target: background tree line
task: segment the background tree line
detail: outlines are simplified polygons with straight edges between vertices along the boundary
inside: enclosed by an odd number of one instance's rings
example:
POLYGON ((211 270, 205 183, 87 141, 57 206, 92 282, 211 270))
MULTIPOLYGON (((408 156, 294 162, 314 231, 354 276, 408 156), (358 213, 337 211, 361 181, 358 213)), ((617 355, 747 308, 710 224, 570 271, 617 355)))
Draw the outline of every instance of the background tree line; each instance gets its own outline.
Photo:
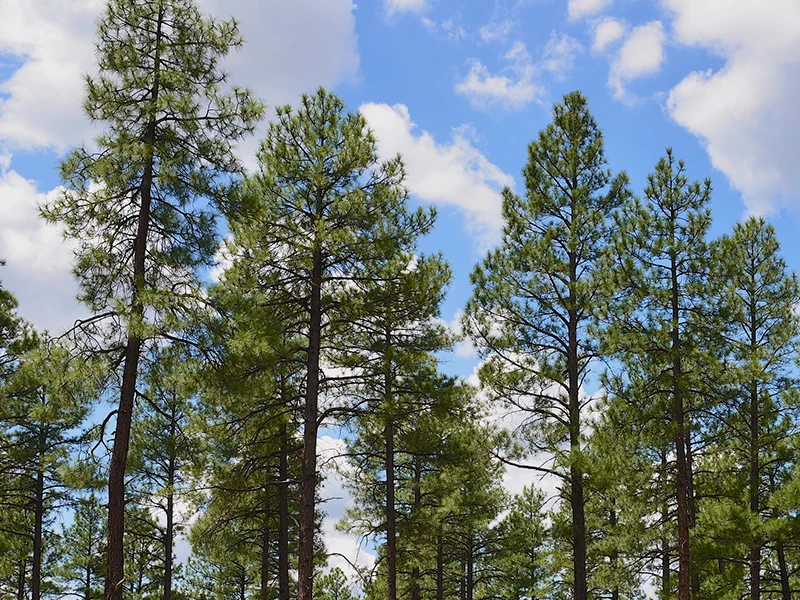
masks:
POLYGON ((771 225, 751 217, 720 238, 709 240, 711 183, 691 181, 684 165, 668 148, 637 195, 625 174, 608 170, 601 132, 579 91, 554 106, 552 121, 530 144, 522 194, 502 191, 503 238, 475 268, 462 326, 480 354, 479 388, 446 373, 441 358, 459 339, 439 318, 452 273, 443 255, 420 253, 417 243, 435 225, 435 210, 410 204, 401 156, 382 161, 365 120, 324 89, 303 97, 297 107, 278 107, 257 155, 258 170, 245 173, 235 153, 235 142, 252 133, 266 109, 249 91, 229 84, 219 61, 242 43, 235 22, 207 18, 191 0, 110 0, 98 28, 98 73, 87 78, 86 116, 104 127, 94 144, 74 150, 61 162, 65 191, 41 209, 76 244, 74 272, 90 316, 56 338, 19 319, 14 294, 0 287, 0 598, 274 598, 537 599, 772 599, 788 600, 800 591, 797 355, 799 287, 783 260, 771 225), (338 527, 367 541, 378 557, 373 569, 358 568, 355 580, 327 567, 317 439, 332 426, 345 435, 338 470, 354 501, 338 527), (505 467, 529 470, 554 484, 554 498, 533 485, 512 496, 503 486, 505 467), (189 560, 176 561, 176 545, 184 538, 192 545, 189 560), (223 256, 217 278, 208 274, 223 256))

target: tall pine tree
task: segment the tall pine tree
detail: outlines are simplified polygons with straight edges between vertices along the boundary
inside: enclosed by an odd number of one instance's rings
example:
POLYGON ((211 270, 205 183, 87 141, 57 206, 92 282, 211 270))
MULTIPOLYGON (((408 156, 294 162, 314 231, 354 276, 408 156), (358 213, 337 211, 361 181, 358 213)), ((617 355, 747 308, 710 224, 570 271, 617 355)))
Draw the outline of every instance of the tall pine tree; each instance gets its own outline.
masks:
POLYGON ((220 59, 243 42, 234 21, 215 21, 204 16, 192 0, 110 0, 99 23, 97 49, 99 75, 87 78, 86 113, 91 120, 105 123, 106 129, 96 140, 96 150, 81 147, 69 154, 60 167, 67 191, 42 209, 46 220, 62 224, 66 236, 77 241, 75 272, 82 290, 80 297, 94 314, 80 324, 91 349, 112 352, 119 357, 121 384, 108 486, 108 538, 106 596, 110 600, 119 600, 126 579, 123 560, 125 473, 141 355, 150 342, 162 336, 176 336, 186 313, 193 311, 200 295, 197 270, 211 263, 216 246, 215 210, 228 201, 232 174, 240 171, 231 144, 251 131, 264 110, 244 89, 222 90, 227 78, 219 67, 220 59))
POLYGON ((598 342, 590 331, 594 311, 606 290, 599 272, 601 253, 609 237, 609 216, 627 196, 627 178, 623 175, 612 178, 603 152, 603 137, 588 108, 586 97, 574 91, 553 108, 553 120, 529 146, 528 163, 524 169, 525 197, 520 197, 509 189, 503 190, 503 214, 505 222, 502 241, 475 269, 471 277, 474 288, 463 323, 485 361, 480 372, 482 384, 497 399, 524 411, 528 416, 524 427, 533 452, 557 453, 559 460, 554 466, 538 468, 562 480, 562 494, 571 511, 572 591, 576 600, 588 599, 584 481, 585 473, 582 449, 588 399, 581 388, 598 353, 598 342))

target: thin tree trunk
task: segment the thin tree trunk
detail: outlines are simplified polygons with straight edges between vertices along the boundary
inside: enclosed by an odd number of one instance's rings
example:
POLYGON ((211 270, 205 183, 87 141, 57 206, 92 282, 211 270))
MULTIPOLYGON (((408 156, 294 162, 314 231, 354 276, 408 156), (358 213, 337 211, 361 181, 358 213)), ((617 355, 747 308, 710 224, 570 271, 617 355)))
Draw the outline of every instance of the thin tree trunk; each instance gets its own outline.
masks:
POLYGON ((437 592, 436 596, 437 600, 444 600, 444 568, 443 545, 443 539, 440 525, 440 530, 436 540, 437 546, 437 556, 436 579, 437 592))
MULTIPOLYGON (((616 576, 616 572, 619 567, 618 563, 619 555, 616 547, 610 552, 610 560, 616 576)), ((612 508, 609 516, 610 524, 613 530, 615 530, 618 522, 616 509, 612 508)), ((619 586, 615 585, 611 591, 611 600, 619 600, 620 597, 619 586)), ((615 506, 615 502, 612 497, 611 502, 612 506, 615 506)), ((616 531, 614 533, 616 536, 616 531)))
POLYGON ((396 580, 396 523, 394 489, 394 433, 391 412, 387 417, 385 429, 386 455, 386 485, 387 489, 386 500, 387 537, 386 542, 387 577, 387 600, 396 600, 397 595, 396 580))
MULTIPOLYGON (((588 587, 586 565, 586 540, 585 507, 581 453, 581 423, 579 390, 578 337, 578 316, 576 304, 575 286, 570 286, 568 316, 568 345, 567 368, 568 372, 570 465, 570 500, 572 516, 573 550, 573 574, 574 600, 588 600, 588 587)), ((569 253, 570 282, 576 283, 578 279, 576 257, 574 252, 569 253)))
MULTIPOLYGON (((413 514, 412 518, 416 521, 419 516, 419 511, 421 507, 422 496, 421 495, 421 459, 418 455, 414 457, 413 502, 412 506, 413 514)), ((421 600, 420 571, 419 567, 415 564, 412 568, 411 573, 411 600, 421 600)), ((418 529, 416 532, 418 537, 419 532, 418 529)))
POLYGON ((474 535, 470 533, 467 546, 467 554, 466 559, 467 563, 466 567, 466 584, 465 588, 466 592, 466 600, 473 600, 474 590, 473 591, 474 583, 474 535))
MULTIPOLYGON (((670 540, 667 531, 666 525, 669 521, 669 507, 668 500, 664 499, 662 503, 661 510, 662 535, 661 542, 661 586, 662 598, 665 599, 669 598, 671 573, 671 555, 670 540)), ((660 454, 661 465, 660 490, 666 490, 667 474, 667 452, 663 449, 660 454)))
POLYGON ((671 344, 672 364, 672 385, 674 416, 677 482, 678 551, 679 567, 678 600, 690 600, 691 594, 690 518, 687 463, 686 456, 685 419, 683 397, 683 389, 679 321, 680 317, 679 306, 679 287, 675 257, 671 261, 672 340, 671 344))
MULTIPOLYGON (((754 518, 759 518, 760 502, 760 490, 759 439, 760 435, 759 418, 758 385, 754 379, 751 383, 750 396, 750 415, 749 423, 750 435, 749 456, 750 468, 749 477, 750 509, 754 518)), ((754 539, 750 551, 749 563, 750 579, 750 600, 760 600, 761 582, 760 576, 761 568, 761 539, 754 539)), ((750 350, 753 354, 757 349, 758 343, 757 308, 751 295, 751 301, 749 306, 750 320, 749 326, 750 330, 750 350)))
POLYGON ((289 514, 288 499, 289 485, 288 480, 289 476, 288 469, 288 437, 286 424, 282 423, 280 433, 281 439, 279 473, 280 482, 279 491, 279 533, 278 537, 279 583, 278 600, 289 600, 289 514))
POLYGON ((781 587, 782 600, 792 600, 790 583, 784 547, 782 542, 778 542, 776 550, 778 559, 781 587))
POLYGON ((170 426, 170 439, 171 447, 168 468, 166 522, 166 527, 164 545, 165 556, 164 571, 164 589, 163 596, 164 600, 171 600, 173 572, 174 521, 174 492, 176 469, 175 442, 176 433, 176 418, 173 410, 170 426))
POLYGON ((17 596, 18 600, 25 600, 25 577, 27 569, 26 560, 27 559, 23 558, 20 565, 19 575, 17 584, 17 596))
POLYGON ((41 430, 39 436, 39 447, 35 496, 34 517, 33 555, 31 589, 31 600, 39 600, 41 596, 42 562, 43 549, 42 546, 43 526, 44 508, 44 453, 45 431, 41 430))
MULTIPOLYGON (((691 438, 691 431, 686 431, 686 453, 687 475, 687 489, 689 512, 689 525, 690 531, 695 528, 697 511, 696 506, 696 498, 694 486, 693 457, 691 438)), ((693 562, 691 572, 692 598, 700 598, 700 582, 699 569, 697 564, 693 562)), ((695 557, 691 560, 695 561, 695 557)))
POLYGON ((391 356, 391 335, 388 325, 385 332, 384 367, 384 402, 387 413, 384 435, 385 441, 386 502, 386 552, 387 574, 387 600, 397 600, 396 539, 396 528, 394 474, 394 434, 392 389, 391 356))
MULTIPOLYGON (((108 528, 107 571, 105 581, 105 600, 121 600, 124 581, 124 519, 125 473, 129 448, 132 417, 134 406, 139 362, 141 353, 142 339, 135 330, 129 331, 125 350, 122 383, 116 419, 116 428, 109 472, 108 497, 108 528)), ((156 134, 156 115, 151 115, 145 134, 145 151, 150 153, 145 162, 142 180, 139 190, 141 202, 133 251, 132 297, 131 302, 132 322, 136 328, 145 316, 142 298, 145 288, 147 242, 150 220, 154 166, 153 146, 156 134)), ((160 6, 157 20, 151 101, 155 108, 159 92, 160 51, 164 13, 160 6)))
POLYGON ((319 365, 320 361, 322 320, 321 289, 323 270, 321 250, 316 248, 313 255, 310 307, 309 339, 304 417, 304 437, 301 481, 299 535, 298 600, 313 600, 314 553, 316 472, 317 464, 316 452, 318 424, 319 365))
MULTIPOLYGON (((265 496, 262 532, 262 548, 260 578, 260 594, 261 600, 269 600, 269 579, 270 557, 270 552, 269 501, 268 496, 265 496)), ((267 489, 264 493, 267 494, 267 489)))

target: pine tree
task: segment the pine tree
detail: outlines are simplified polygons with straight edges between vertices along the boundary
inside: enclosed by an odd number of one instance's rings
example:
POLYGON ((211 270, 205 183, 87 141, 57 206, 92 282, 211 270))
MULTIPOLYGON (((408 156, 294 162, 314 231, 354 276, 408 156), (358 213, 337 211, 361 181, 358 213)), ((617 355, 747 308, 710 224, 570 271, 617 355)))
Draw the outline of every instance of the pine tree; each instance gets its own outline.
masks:
POLYGON ((152 365, 143 378, 146 388, 139 393, 140 400, 135 409, 128 471, 133 475, 128 482, 129 492, 137 506, 149 508, 158 518, 159 526, 151 533, 163 544, 163 600, 168 600, 172 597, 175 540, 184 528, 180 520, 186 516, 178 513, 175 503, 189 500, 190 491, 188 478, 202 448, 199 434, 192 430, 190 422, 196 410, 193 399, 197 385, 197 365, 180 347, 172 345, 163 349, 151 359, 152 365))
POLYGON ((104 509, 94 492, 78 500, 73 515, 73 522, 63 532, 59 540, 60 551, 58 578, 62 588, 71 591, 69 595, 80 600, 101 600, 103 596, 103 582, 105 574, 104 546, 106 529, 104 509))
POLYGON ((385 536, 387 600, 397 600, 398 524, 396 489, 404 471, 410 473, 408 466, 401 463, 409 451, 403 443, 419 414, 427 410, 442 411, 431 405, 439 401, 447 402, 446 394, 436 394, 435 389, 442 384, 433 374, 437 366, 434 353, 447 348, 450 342, 445 326, 438 320, 439 308, 451 273, 441 257, 420 257, 412 262, 411 254, 398 254, 374 274, 374 280, 361 283, 363 292, 360 305, 352 306, 351 329, 346 335, 346 351, 336 362, 348 368, 358 380, 358 385, 349 387, 349 395, 354 401, 354 429, 357 437, 351 447, 363 462, 361 470, 383 473, 383 482, 377 476, 371 487, 371 499, 382 498, 378 521, 372 524, 372 531, 382 531, 385 536), (374 484, 382 487, 382 491, 374 490, 374 484))
POLYGON ((521 598, 530 598, 536 600, 547 598, 552 586, 551 576, 550 555, 552 551, 548 528, 545 521, 547 513, 545 506, 546 499, 543 493, 532 486, 526 486, 523 491, 512 499, 508 513, 496 526, 497 552, 493 559, 494 574, 489 587, 495 593, 491 594, 503 600, 517 600, 521 598))
POLYGON ((557 454, 562 459, 554 466, 539 469, 564 481, 563 498, 570 503, 572 518, 572 580, 574 600, 587 600, 586 535, 582 440, 586 407, 590 400, 580 390, 593 362, 598 356, 597 341, 589 330, 595 309, 606 289, 599 275, 599 257, 609 235, 609 215, 627 196, 625 175, 612 178, 606 167, 602 135, 589 111, 585 97, 573 91, 554 107, 553 120, 529 147, 529 159, 524 171, 526 196, 521 198, 509 189, 503 190, 504 239, 475 269, 471 277, 474 288, 463 323, 485 361, 480 373, 482 384, 496 399, 528 413, 525 436, 532 441, 531 450, 557 454))
POLYGON ((322 368, 342 326, 342 306, 357 296, 359 282, 373 276, 377 266, 399 252, 403 252, 429 224, 427 211, 407 212, 402 164, 398 158, 382 163, 378 161, 375 140, 361 115, 346 112, 341 99, 320 89, 314 96, 303 96, 299 110, 280 108, 259 153, 260 170, 248 183, 247 196, 252 202, 252 212, 232 216, 232 256, 240 258, 238 274, 228 276, 232 284, 248 290, 260 300, 260 309, 289 317, 282 326, 299 340, 303 358, 303 454, 300 479, 299 600, 311 600, 313 591, 317 474, 316 432, 330 411, 320 411, 319 398, 329 392, 337 378, 325 375, 322 368))
POLYGON ((99 75, 87 78, 86 112, 91 120, 106 123, 107 130, 96 139, 97 151, 80 148, 69 154, 60 167, 67 190, 42 210, 45 219, 62 224, 66 236, 78 241, 74 271, 82 289, 80 298, 92 309, 93 316, 79 324, 90 351, 103 350, 120 355, 121 385, 109 479, 108 558, 106 598, 119 600, 124 583, 123 552, 125 473, 140 358, 152 340, 165 336, 175 337, 187 313, 194 311, 200 297, 197 270, 211 264, 216 245, 215 210, 228 201, 232 174, 240 171, 231 144, 251 131, 264 109, 243 90, 221 91, 227 77, 219 68, 220 59, 242 43, 234 21, 215 21, 203 16, 192 0, 110 0, 99 25, 97 48, 99 75))
POLYGON ((692 565, 690 531, 696 519, 695 497, 692 464, 694 460, 692 430, 699 427, 699 408, 709 408, 708 398, 700 389, 709 381, 715 381, 713 353, 718 346, 712 335, 720 328, 711 305, 708 252, 705 236, 712 221, 707 207, 711 192, 710 181, 689 183, 684 163, 676 160, 669 148, 648 179, 643 202, 638 199, 629 202, 616 217, 616 235, 608 257, 613 281, 620 291, 608 314, 611 322, 605 337, 610 351, 614 350, 621 361, 627 379, 636 390, 630 395, 642 402, 635 408, 642 422, 664 423, 666 427, 662 429, 663 443, 671 437, 672 443, 669 453, 674 456, 678 533, 677 538, 679 571, 678 599, 687 600, 699 593, 699 576, 692 565))
MULTIPOLYGON (((770 515, 770 495, 776 491, 770 481, 784 480, 794 457, 787 447, 797 428, 794 418, 796 407, 789 394, 798 385, 793 369, 800 328, 795 308, 800 300, 800 291, 795 275, 789 272, 779 253, 779 245, 773 228, 760 218, 751 218, 734 226, 733 233, 715 244, 712 262, 724 287, 723 300, 730 314, 726 337, 728 364, 737 368, 732 374, 735 390, 732 401, 720 407, 719 445, 734 461, 734 468, 741 485, 734 486, 746 491, 749 514, 752 534, 749 551, 749 600, 760 600, 761 594, 762 551, 766 543, 764 522, 770 515)), ((742 506, 739 496, 730 499, 735 507, 742 506)), ((728 514, 728 522, 741 521, 728 514)), ((731 559, 739 562, 743 557, 733 555, 731 559)))
POLYGON ((67 349, 54 345, 48 349, 40 339, 36 347, 19 357, 17 368, 1 393, 0 423, 5 424, 5 442, 0 450, 6 458, 3 472, 5 484, 0 491, 0 505, 4 510, 16 512, 15 522, 24 528, 16 534, 30 541, 31 600, 41 599, 43 587, 52 579, 52 573, 44 573, 43 568, 48 550, 49 527, 55 519, 56 511, 66 505, 69 497, 70 463, 81 442, 80 428, 104 382, 97 374, 104 366, 72 358, 67 349))
POLYGON ((356 596, 351 591, 345 574, 340 568, 336 567, 320 578, 318 596, 319 600, 355 600, 356 596))

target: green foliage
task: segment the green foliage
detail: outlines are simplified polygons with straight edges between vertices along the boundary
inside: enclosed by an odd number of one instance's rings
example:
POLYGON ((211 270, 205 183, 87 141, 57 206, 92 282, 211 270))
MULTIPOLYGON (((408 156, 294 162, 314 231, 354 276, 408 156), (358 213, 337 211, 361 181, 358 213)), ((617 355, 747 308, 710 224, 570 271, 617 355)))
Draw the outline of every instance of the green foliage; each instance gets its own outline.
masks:
POLYGON ((99 600, 103 598, 103 583, 105 575, 105 516, 103 508, 96 494, 92 493, 88 496, 78 499, 73 515, 73 523, 65 528, 58 541, 60 559, 57 574, 61 588, 72 590, 70 596, 82 600, 99 600))
POLYGON ((61 171, 67 190, 41 209, 46 220, 63 225, 65 236, 78 241, 74 271, 82 289, 81 298, 96 314, 82 326, 95 334, 116 333, 123 326, 141 334, 142 323, 130 310, 139 301, 155 319, 157 331, 174 330, 198 298, 196 270, 212 264, 217 244, 215 212, 228 203, 232 187, 231 175, 241 171, 232 150, 235 141, 252 132, 264 109, 244 88, 226 88, 226 74, 220 70, 220 61, 243 42, 234 21, 218 21, 204 17, 192 0, 165 0, 157 2, 110 0, 99 24, 97 50, 99 74, 87 77, 86 113, 92 121, 104 122, 106 129, 96 140, 97 151, 78 147, 63 160, 61 171), (132 281, 134 244, 145 246, 140 280, 132 281), (89 327, 109 316, 115 317, 101 330, 89 327))
POLYGON ((335 567, 320 578, 317 596, 320 600, 355 600, 356 597, 351 590, 346 575, 339 567, 335 567))

